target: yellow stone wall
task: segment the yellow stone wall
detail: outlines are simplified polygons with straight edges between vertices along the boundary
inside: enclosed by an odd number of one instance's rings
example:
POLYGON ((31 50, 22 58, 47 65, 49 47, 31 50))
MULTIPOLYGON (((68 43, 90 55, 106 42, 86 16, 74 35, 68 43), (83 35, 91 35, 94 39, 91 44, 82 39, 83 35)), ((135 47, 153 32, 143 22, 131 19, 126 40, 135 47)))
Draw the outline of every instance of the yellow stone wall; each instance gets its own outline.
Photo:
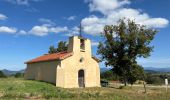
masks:
MULTIPOLYGON (((100 87, 100 69, 97 61, 96 61, 92 58, 91 51, 91 43, 89 39, 86 39, 85 42, 85 51, 81 51, 80 48, 80 41, 79 37, 75 36, 70 38, 69 43, 68 52, 73 52, 73 56, 69 57, 70 58, 64 59, 61 63, 61 69, 63 69, 64 76, 63 77, 64 84, 62 84, 62 86, 60 86, 60 84, 57 83, 56 86, 62 87, 67 88, 79 87, 78 82, 78 71, 82 69, 84 70, 85 74, 85 87, 100 87), (80 58, 83 57, 84 59, 84 61, 82 62, 80 62, 80 58)), ((59 74, 56 75, 60 76, 59 74)))
POLYGON ((56 81, 56 69, 58 64, 59 66, 59 63, 56 59, 55 61, 41 62, 37 63, 27 64, 27 68, 25 74, 25 79, 36 80, 45 81, 51 83, 55 83, 56 81))

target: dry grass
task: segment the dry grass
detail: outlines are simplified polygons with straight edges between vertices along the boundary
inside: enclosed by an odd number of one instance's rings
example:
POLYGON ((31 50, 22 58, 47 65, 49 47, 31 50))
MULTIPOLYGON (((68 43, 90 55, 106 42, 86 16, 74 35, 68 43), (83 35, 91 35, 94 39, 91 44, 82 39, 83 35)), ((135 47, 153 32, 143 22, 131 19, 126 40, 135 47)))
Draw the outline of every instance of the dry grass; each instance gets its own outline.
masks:
POLYGON ((170 100, 170 92, 168 92, 167 96, 165 93, 165 88, 149 87, 147 87, 147 93, 144 93, 144 91, 143 87, 136 87, 138 86, 132 87, 125 87, 121 89, 119 89, 119 85, 114 85, 114 84, 109 87, 105 88, 104 87, 100 88, 86 88, 68 89, 64 89, 55 87, 54 85, 43 82, 39 82, 35 81, 27 80, 12 78, 8 78, 6 79, 0 79, 0 99, 44 99, 57 99, 76 100, 101 100, 170 100))

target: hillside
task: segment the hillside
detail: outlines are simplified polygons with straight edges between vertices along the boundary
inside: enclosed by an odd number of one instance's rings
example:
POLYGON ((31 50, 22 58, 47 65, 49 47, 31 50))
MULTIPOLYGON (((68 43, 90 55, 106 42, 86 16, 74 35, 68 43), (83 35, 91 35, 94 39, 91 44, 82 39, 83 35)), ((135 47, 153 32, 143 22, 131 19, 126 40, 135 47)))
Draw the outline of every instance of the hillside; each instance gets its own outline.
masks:
POLYGON ((13 71, 5 69, 4 69, 2 70, 1 70, 4 74, 8 76, 18 73, 24 73, 25 70, 13 71))
POLYGON ((170 67, 157 68, 155 67, 146 67, 143 69, 148 70, 158 72, 170 72, 170 67))
MULTIPOLYGON (((145 67, 144 70, 146 73, 170 73, 170 67, 161 68, 151 67, 145 67)), ((101 73, 107 71, 111 69, 112 68, 101 68, 100 71, 101 73)))

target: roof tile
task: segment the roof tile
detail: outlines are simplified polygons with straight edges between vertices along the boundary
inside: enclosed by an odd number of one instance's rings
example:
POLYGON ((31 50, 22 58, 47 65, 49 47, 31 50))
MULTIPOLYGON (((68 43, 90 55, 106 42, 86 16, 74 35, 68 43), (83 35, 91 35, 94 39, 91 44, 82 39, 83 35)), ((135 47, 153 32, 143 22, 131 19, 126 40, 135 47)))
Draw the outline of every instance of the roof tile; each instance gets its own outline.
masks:
POLYGON ((73 55, 73 53, 71 52, 60 52, 58 53, 48 54, 38 57, 27 62, 26 63, 26 64, 33 63, 46 61, 57 60, 57 59, 61 60, 73 55))

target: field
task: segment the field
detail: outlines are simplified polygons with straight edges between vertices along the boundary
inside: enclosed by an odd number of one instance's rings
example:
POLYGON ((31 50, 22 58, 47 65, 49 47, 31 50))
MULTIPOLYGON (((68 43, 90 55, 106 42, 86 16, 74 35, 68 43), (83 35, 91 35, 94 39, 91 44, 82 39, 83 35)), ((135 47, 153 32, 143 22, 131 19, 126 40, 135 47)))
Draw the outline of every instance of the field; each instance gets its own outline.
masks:
POLYGON ((53 85, 48 83, 35 81, 29 80, 25 80, 21 78, 0 78, 0 99, 13 99, 11 100, 16 99, 39 99, 43 100, 48 99, 57 99, 62 100, 60 99, 73 100, 119 100, 170 100, 170 93, 169 91, 166 95, 165 90, 165 88, 163 87, 155 86, 151 87, 147 87, 147 93, 143 93, 144 90, 142 86, 132 86, 134 87, 129 86, 124 88, 119 88, 119 85, 111 85, 110 87, 104 88, 105 87, 99 88, 86 88, 72 89, 68 89, 58 88, 53 85))

